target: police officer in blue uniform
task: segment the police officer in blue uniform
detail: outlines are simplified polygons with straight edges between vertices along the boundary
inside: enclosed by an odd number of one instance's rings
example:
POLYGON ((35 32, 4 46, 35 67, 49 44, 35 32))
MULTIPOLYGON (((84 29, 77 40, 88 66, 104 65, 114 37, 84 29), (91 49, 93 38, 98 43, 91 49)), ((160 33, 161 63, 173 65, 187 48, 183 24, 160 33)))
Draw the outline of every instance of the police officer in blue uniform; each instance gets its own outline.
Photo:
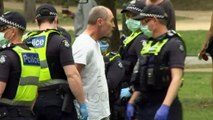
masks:
POLYGON ((82 85, 81 81, 80 76, 75 66, 72 54, 71 43, 63 36, 61 34, 57 29, 58 21, 57 11, 52 5, 48 4, 43 4, 36 9, 36 21, 38 25, 39 29, 38 31, 34 31, 27 34, 23 39, 28 43, 32 43, 34 47, 39 54, 41 62, 41 73, 39 79, 39 93, 38 98, 35 104, 34 111, 36 115, 37 120, 65 120, 70 119, 77 120, 78 118, 75 107, 73 102, 75 98, 81 106, 79 110, 81 119, 86 120, 88 116, 87 108, 85 102, 82 85))
POLYGON ((133 17, 140 13, 145 6, 144 2, 142 1, 136 0, 132 0, 127 7, 122 10, 121 13, 124 13, 126 16, 126 22, 128 29, 132 32, 123 42, 119 50, 119 53, 121 57, 123 65, 124 65, 125 69, 125 76, 123 80, 123 89, 121 89, 121 98, 125 97, 129 97, 129 95, 132 95, 127 91, 131 90, 129 88, 130 85, 129 82, 131 78, 132 72, 135 64, 137 60, 140 55, 140 51, 142 46, 143 41, 144 41, 147 39, 145 35, 142 32, 140 28, 141 28, 141 24, 140 21, 132 19, 132 17, 133 17))
POLYGON ((102 54, 104 58, 105 66, 105 70, 107 81, 109 93, 110 109, 111 114, 110 116, 110 120, 119 120, 123 118, 119 115, 120 108, 117 106, 119 106, 119 102, 120 98, 119 99, 120 94, 120 90, 123 77, 124 77, 125 71, 120 55, 114 52, 111 52, 107 53, 107 50, 109 46, 108 42, 106 40, 102 40, 99 42, 102 54))
POLYGON ((38 54, 36 53, 34 49, 21 41, 22 36, 26 28, 26 22, 24 18, 20 13, 16 12, 5 12, 0 18, 0 44, 1 42, 0 49, 0 120, 33 120, 35 119, 31 111, 31 107, 32 108, 37 96, 38 83, 39 79, 40 69, 40 63, 38 54))
POLYGON ((140 55, 140 52, 143 42, 146 41, 147 37, 142 33, 141 29, 141 25, 140 21, 132 19, 132 18, 140 13, 145 6, 144 1, 142 0, 133 0, 120 12, 123 13, 124 13, 126 17, 126 22, 127 27, 131 32, 131 34, 122 41, 122 44, 119 50, 119 53, 125 70, 125 74, 122 80, 121 86, 120 99, 120 109, 118 110, 120 114, 120 119, 125 119, 125 109, 127 102, 131 95, 131 91, 130 86, 131 86, 130 81, 134 66, 135 66, 137 60, 140 55))
POLYGON ((111 111, 110 120, 119 120, 123 119, 123 117, 120 112, 121 112, 120 109, 120 90, 123 77, 124 79, 125 71, 124 66, 123 66, 121 58, 118 53, 110 52, 104 58, 106 67, 105 68, 106 72, 106 76, 109 90, 110 110, 111 111))
POLYGON ((134 111, 134 104, 137 109, 137 119, 142 120, 182 120, 182 110, 180 102, 178 98, 178 91, 181 85, 184 67, 184 62, 186 54, 185 47, 184 43, 181 37, 174 31, 168 30, 166 26, 167 20, 167 16, 165 12, 161 7, 154 5, 147 5, 139 15, 134 18, 135 19, 141 20, 143 26, 144 34, 151 37, 146 42, 141 50, 141 56, 136 65, 134 69, 134 73, 132 77, 132 81, 134 85, 134 92, 131 98, 128 103, 127 108, 127 115, 130 120, 133 115, 134 111))

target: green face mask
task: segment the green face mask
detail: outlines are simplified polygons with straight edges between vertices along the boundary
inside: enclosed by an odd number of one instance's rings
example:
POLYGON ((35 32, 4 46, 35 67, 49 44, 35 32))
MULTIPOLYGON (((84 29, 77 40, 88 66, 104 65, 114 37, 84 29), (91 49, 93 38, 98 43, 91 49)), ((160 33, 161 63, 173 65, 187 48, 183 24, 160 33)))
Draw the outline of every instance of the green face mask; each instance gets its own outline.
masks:
POLYGON ((153 33, 151 33, 153 32, 149 30, 147 24, 146 26, 142 25, 141 26, 140 28, 144 35, 146 35, 148 38, 152 36, 153 33))
POLYGON ((0 48, 2 48, 2 46, 8 44, 9 42, 4 36, 4 32, 0 32, 0 48))
POLYGON ((137 31, 139 28, 140 30, 141 22, 133 19, 127 19, 126 22, 126 24, 129 30, 131 30, 133 32, 137 31))

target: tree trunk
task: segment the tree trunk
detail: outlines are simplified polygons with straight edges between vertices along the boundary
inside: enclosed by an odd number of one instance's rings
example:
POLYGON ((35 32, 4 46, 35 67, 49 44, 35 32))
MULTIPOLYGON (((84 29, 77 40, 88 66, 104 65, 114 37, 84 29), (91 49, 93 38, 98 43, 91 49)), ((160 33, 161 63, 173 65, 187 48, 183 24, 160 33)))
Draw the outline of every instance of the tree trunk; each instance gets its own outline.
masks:
POLYGON ((34 22, 35 18, 36 3, 36 0, 24 0, 24 15, 27 22, 34 22))
POLYGON ((0 14, 1 16, 4 12, 4 7, 3 0, 0 0, 0 14))
POLYGON ((117 15, 116 11, 115 4, 114 0, 96 0, 96 1, 98 5, 102 5, 108 7, 110 10, 111 8, 111 10, 113 14, 115 19, 114 18, 115 28, 113 32, 113 35, 110 40, 110 49, 113 51, 117 51, 119 47, 120 43, 120 35, 117 22, 117 15))

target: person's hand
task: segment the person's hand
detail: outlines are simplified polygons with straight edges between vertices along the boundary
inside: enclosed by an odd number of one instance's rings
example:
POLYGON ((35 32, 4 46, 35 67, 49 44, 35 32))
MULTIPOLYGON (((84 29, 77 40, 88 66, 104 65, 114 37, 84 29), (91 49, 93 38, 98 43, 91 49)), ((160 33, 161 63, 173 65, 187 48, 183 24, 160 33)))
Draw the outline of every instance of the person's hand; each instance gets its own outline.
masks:
POLYGON ((131 95, 129 86, 128 88, 125 88, 121 89, 120 95, 120 99, 122 99, 124 97, 130 97, 131 95))
POLYGON ((203 50, 201 50, 199 54, 198 52, 198 58, 201 59, 205 60, 206 62, 208 60, 208 56, 207 56, 205 51, 203 50))
POLYGON ((128 102, 127 107, 126 114, 128 118, 128 120, 132 120, 130 119, 132 118, 134 114, 134 109, 135 111, 133 104, 129 103, 128 102))
POLYGON ((87 108, 85 103, 81 103, 83 104, 80 104, 80 111, 79 109, 80 113, 80 117, 81 115, 80 120, 87 120, 88 116, 88 113, 87 108))
POLYGON ((168 118, 169 110, 169 106, 162 104, 161 106, 157 111, 155 115, 154 120, 167 120, 168 118))

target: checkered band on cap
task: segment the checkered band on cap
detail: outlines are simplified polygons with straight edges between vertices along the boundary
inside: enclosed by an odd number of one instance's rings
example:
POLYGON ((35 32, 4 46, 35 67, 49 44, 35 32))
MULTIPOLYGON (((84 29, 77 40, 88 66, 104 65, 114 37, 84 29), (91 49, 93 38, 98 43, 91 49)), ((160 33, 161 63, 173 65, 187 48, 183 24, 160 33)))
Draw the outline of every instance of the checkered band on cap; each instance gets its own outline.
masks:
MULTIPOLYGON (((53 12, 49 12, 49 15, 52 16, 57 16, 57 13, 53 12)), ((38 14, 37 13, 36 18, 43 16, 44 15, 38 14)))
POLYGON ((3 14, 1 17, 0 15, 0 21, 1 21, 7 24, 20 29, 23 30, 25 30, 25 27, 21 25, 14 22, 8 20, 4 18, 3 14))
POLYGON ((130 10, 134 10, 140 12, 142 12, 142 9, 140 9, 134 6, 129 6, 125 9, 130 10))
POLYGON ((152 17, 161 18, 161 19, 166 17, 162 15, 152 14, 140 13, 140 16, 148 17, 152 17))

